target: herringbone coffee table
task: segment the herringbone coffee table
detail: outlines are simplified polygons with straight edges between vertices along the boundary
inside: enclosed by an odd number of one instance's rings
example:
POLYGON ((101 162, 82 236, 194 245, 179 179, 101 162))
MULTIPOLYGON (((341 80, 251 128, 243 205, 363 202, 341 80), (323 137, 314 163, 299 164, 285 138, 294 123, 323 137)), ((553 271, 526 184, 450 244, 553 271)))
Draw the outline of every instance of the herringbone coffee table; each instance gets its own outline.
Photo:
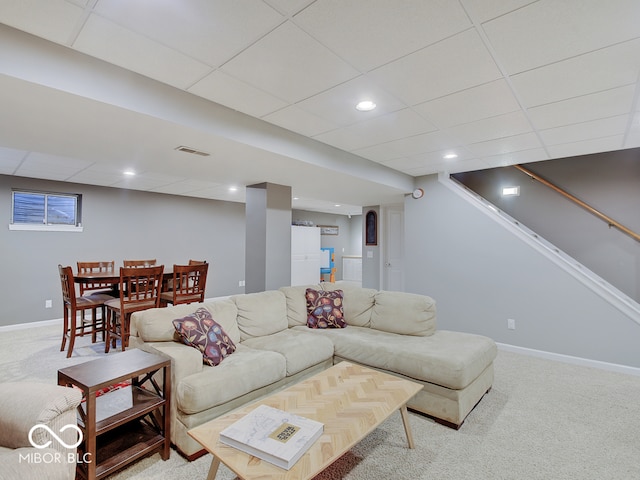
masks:
POLYGON ((248 406, 208 422, 189 431, 190 435, 214 456, 207 480, 215 479, 221 461, 241 479, 259 478, 300 480, 314 477, 346 452, 397 410, 400 410, 409 447, 413 449, 413 440, 405 404, 422 388, 420 384, 347 362, 342 362, 322 372, 282 391, 264 398, 248 406), (267 405, 322 422, 324 426, 324 433, 290 470, 282 469, 220 442, 219 432, 241 418, 261 404, 267 405))

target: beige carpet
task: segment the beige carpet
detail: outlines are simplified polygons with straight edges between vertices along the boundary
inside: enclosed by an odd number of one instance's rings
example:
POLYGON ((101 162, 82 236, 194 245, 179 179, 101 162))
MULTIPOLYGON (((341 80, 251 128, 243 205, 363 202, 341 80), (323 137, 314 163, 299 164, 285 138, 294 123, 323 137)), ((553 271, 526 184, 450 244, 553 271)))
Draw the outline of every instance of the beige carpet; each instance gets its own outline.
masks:
MULTIPOLYGON (((417 414, 410 414, 416 449, 408 449, 399 413, 394 415, 317 478, 322 480, 337 479, 367 480, 386 479, 490 480, 494 479, 587 480, 640 480, 640 377, 561 363, 500 351, 495 364, 495 380, 493 388, 473 411, 459 431, 451 430, 417 414)), ((72 358, 66 359, 59 349, 59 328, 42 327, 36 329, 0 333, 0 381, 30 379, 55 382, 57 369, 98 356, 102 345, 91 345, 84 339, 72 358)), ((211 459, 209 455, 189 464, 173 450, 171 458, 164 463, 156 454, 109 478, 114 480, 131 479, 205 479, 211 459)), ((228 480, 236 477, 222 466, 216 478, 228 480)))

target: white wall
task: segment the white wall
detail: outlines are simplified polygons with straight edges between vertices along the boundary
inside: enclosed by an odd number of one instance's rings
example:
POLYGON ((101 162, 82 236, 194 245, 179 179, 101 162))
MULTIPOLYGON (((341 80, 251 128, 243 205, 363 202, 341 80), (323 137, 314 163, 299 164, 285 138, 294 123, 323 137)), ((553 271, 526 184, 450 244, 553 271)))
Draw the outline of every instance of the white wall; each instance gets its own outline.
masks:
POLYGON ((438 182, 436 175, 417 178, 416 186, 425 189, 425 196, 417 201, 408 196, 405 202, 406 290, 429 295, 437 301, 439 328, 485 334, 500 343, 640 368, 640 325, 598 296, 568 273, 521 240, 491 218, 438 182), (507 318, 516 319, 516 330, 507 330, 507 318))

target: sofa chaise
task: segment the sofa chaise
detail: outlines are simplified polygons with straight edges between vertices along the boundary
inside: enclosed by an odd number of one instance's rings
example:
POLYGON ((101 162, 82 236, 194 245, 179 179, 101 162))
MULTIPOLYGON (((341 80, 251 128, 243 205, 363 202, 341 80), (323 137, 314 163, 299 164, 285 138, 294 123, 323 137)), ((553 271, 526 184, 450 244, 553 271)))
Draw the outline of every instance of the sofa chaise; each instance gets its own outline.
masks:
POLYGON ((132 314, 130 347, 168 355, 172 361, 171 439, 178 451, 191 460, 205 452, 188 434, 188 430, 252 401, 308 377, 344 360, 360 364, 419 382, 424 387, 408 404, 409 408, 427 415, 448 426, 459 428, 469 413, 491 387, 493 380, 493 362, 497 351, 494 341, 484 336, 436 329, 436 310, 434 300, 427 296, 398 292, 390 292, 329 283, 307 286, 285 287, 278 290, 247 294, 202 303, 147 310, 132 314), (174 326, 174 321, 192 317, 196 311, 206 314, 218 324, 236 349, 215 366, 204 363, 202 351, 185 344, 174 326), (308 328, 308 291, 337 298, 335 311, 345 328, 308 328))

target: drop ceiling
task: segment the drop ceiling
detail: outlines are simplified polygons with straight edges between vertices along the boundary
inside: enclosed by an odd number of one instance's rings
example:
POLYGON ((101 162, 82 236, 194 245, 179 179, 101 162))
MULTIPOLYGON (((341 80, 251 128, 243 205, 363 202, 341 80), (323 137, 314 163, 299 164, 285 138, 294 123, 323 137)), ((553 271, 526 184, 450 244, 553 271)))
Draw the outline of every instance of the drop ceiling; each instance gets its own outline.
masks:
POLYGON ((455 173, 636 147, 640 146, 639 82, 640 64, 640 2, 633 0, 209 0, 0 0, 0 174, 39 178, 242 202, 246 185, 268 182, 292 186, 294 208, 340 213, 358 213, 363 205, 398 203, 412 189, 414 177, 440 172, 455 173), (373 100, 378 108, 362 113, 354 107, 361 100, 373 100), (181 145, 210 155, 192 155, 175 149, 181 145), (125 169, 135 169, 137 176, 124 177, 125 169))

